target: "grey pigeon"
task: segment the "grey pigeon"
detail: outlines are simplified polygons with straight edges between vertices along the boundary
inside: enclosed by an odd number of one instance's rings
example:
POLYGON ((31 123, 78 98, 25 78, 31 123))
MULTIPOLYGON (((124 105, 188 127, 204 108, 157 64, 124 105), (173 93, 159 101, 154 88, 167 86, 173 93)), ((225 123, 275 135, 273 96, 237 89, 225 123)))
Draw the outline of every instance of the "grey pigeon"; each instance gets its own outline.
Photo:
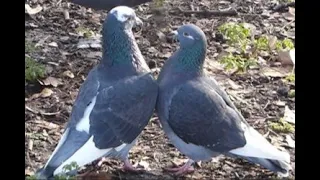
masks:
POLYGON ((290 155, 286 152, 279 151, 247 123, 227 95, 219 86, 215 80, 204 74, 203 69, 203 65, 206 55, 207 42, 204 32, 198 27, 192 24, 182 25, 174 34, 180 43, 180 48, 167 60, 158 77, 159 91, 156 110, 165 133, 178 150, 187 156, 189 160, 184 166, 175 168, 166 169, 180 175, 193 171, 192 163, 200 161, 207 161, 220 155, 224 155, 232 157, 241 157, 251 162, 259 164, 268 169, 275 172, 280 173, 280 175, 287 176, 290 169, 290 155))
POLYGON ((54 175, 63 173, 63 166, 76 162, 80 167, 90 163, 103 157, 117 158, 123 161, 125 170, 137 170, 130 163, 128 159, 128 153, 136 141, 139 135, 147 124, 153 113, 156 102, 158 90, 158 86, 151 73, 139 49, 132 32, 132 26, 143 23, 136 15, 133 9, 125 6, 117 6, 109 12, 103 25, 102 36, 103 34, 103 56, 101 62, 90 71, 85 81, 82 85, 80 89, 72 110, 70 120, 57 146, 49 159, 42 169, 38 171, 37 176, 41 179, 45 179, 50 178, 54 175))
POLYGON ((117 6, 125 6, 134 7, 138 5, 152 1, 153 0, 70 0, 70 2, 83 6, 88 8, 92 8, 98 10, 109 10, 117 6))

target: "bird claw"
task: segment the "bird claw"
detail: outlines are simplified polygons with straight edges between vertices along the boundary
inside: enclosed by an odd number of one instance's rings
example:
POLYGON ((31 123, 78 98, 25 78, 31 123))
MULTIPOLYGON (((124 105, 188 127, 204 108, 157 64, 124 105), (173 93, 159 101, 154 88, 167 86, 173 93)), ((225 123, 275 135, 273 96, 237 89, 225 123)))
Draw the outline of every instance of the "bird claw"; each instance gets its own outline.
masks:
POLYGON ((186 164, 180 167, 172 168, 165 168, 165 170, 170 172, 174 172, 174 175, 181 176, 179 175, 183 175, 194 172, 194 167, 190 166, 192 165, 186 164))
POLYGON ((145 170, 142 168, 137 168, 133 167, 131 163, 130 164, 129 160, 125 160, 127 161, 124 161, 124 164, 122 169, 125 171, 136 172, 141 172, 145 170))

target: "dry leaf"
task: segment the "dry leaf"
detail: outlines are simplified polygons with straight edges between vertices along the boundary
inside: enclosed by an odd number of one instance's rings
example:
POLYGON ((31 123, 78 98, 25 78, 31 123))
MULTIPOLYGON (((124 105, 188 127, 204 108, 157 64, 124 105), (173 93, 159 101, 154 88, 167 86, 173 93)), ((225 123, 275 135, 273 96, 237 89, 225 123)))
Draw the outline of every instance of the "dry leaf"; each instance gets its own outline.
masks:
POLYGON ((34 174, 34 172, 30 171, 28 167, 26 170, 25 168, 25 175, 29 176, 33 176, 34 174))
POLYGON ((58 44, 56 42, 52 42, 48 44, 49 46, 54 47, 58 47, 58 44))
POLYGON ((275 101, 275 105, 276 105, 280 107, 284 107, 285 106, 285 102, 281 101, 277 101, 276 103, 275 101))
POLYGON ((276 36, 269 36, 268 39, 268 45, 271 50, 274 50, 276 48, 277 38, 276 36))
POLYGON ((32 139, 29 139, 28 144, 28 148, 31 152, 33 149, 33 143, 32 139))
POLYGON ((56 87, 62 83, 57 79, 53 77, 49 77, 42 81, 43 84, 41 84, 47 86, 52 85, 54 87, 56 87))
POLYGON ((64 71, 63 74, 63 75, 69 77, 70 78, 74 78, 75 76, 74 75, 71 71, 67 70, 68 71, 64 71))
POLYGON ((25 12, 30 15, 33 15, 39 13, 41 11, 42 11, 43 8, 39 5, 35 8, 31 8, 28 4, 25 4, 25 12))
POLYGON ((289 52, 290 57, 293 64, 295 65, 295 49, 291 49, 289 52))
POLYGON ((40 95, 41 93, 41 97, 48 97, 52 95, 53 91, 52 90, 48 88, 44 88, 41 92, 40 95))
POLYGON ((280 72, 278 69, 266 67, 261 70, 264 75, 270 77, 285 77, 286 75, 286 73, 280 72))
POLYGON ((291 137, 290 135, 286 135, 286 141, 288 146, 292 148, 295 148, 295 142, 291 137))
MULTIPOLYGON (((290 51, 281 51, 279 52, 278 53, 278 57, 279 63, 280 61, 282 65, 292 65, 294 64, 291 56, 290 55, 290 51)), ((293 55, 295 54, 291 52, 293 55)))
POLYGON ((291 110, 290 110, 288 106, 285 106, 284 119, 283 117, 284 121, 294 124, 295 124, 295 113, 291 110))
POLYGON ((149 163, 146 161, 141 160, 141 161, 137 164, 141 166, 146 170, 150 169, 149 168, 149 163))
POLYGON ((171 161, 174 165, 175 166, 179 166, 185 163, 187 161, 184 159, 175 158, 171 161))

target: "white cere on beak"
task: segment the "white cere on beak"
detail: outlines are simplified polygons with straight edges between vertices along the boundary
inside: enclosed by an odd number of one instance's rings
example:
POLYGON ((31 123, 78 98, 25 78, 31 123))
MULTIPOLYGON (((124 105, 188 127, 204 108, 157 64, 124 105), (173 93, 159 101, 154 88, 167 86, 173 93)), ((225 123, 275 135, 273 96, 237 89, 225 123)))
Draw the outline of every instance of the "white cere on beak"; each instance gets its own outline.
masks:
POLYGON ((125 6, 118 6, 114 8, 108 13, 115 15, 115 17, 119 20, 117 21, 123 22, 127 21, 128 17, 135 17, 135 13, 133 9, 129 7, 125 6))

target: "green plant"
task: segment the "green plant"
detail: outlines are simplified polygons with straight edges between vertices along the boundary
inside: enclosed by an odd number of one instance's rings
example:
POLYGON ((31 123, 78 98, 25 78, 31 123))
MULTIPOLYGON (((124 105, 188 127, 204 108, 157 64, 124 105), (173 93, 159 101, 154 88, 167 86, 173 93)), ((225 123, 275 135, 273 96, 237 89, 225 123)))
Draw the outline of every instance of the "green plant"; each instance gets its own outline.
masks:
POLYGON ((45 69, 44 65, 41 64, 37 62, 31 58, 26 56, 25 59, 25 80, 29 82, 33 82, 37 80, 39 78, 43 78, 45 74, 45 69))
POLYGON ((34 43, 27 41, 25 41, 25 53, 31 53, 37 50, 37 48, 34 43))
POLYGON ((256 65, 256 61, 254 59, 250 58, 245 58, 240 55, 234 55, 230 53, 229 55, 225 56, 224 55, 220 61, 220 63, 224 64, 226 69, 228 70, 232 69, 236 69, 236 70, 241 72, 245 72, 249 66, 251 66, 256 65))
POLYGON ((294 42, 293 44, 292 40, 285 38, 287 39, 285 39, 281 41, 277 41, 276 46, 277 50, 289 50, 294 49, 294 42))
POLYGON ((293 73, 289 73, 291 74, 288 74, 285 78, 286 81, 294 83, 295 81, 295 74, 293 73))
POLYGON ((246 48, 246 47, 250 41, 250 40, 247 38, 251 36, 250 29, 245 27, 243 23, 238 24, 230 22, 231 23, 226 23, 218 27, 218 31, 225 36, 228 41, 229 44, 232 45, 238 45, 244 52, 246 48))
POLYGON ((87 28, 83 27, 78 27, 77 29, 76 27, 76 32, 83 35, 85 38, 88 38, 94 35, 94 32, 87 28))
POLYGON ((163 6, 163 5, 165 1, 166 0, 154 0, 154 3, 156 7, 160 7, 163 6))
POLYGON ((269 124, 269 127, 273 130, 277 132, 286 133, 290 133, 294 132, 295 128, 289 123, 284 121, 282 117, 279 121, 280 122, 273 122, 269 124))
POLYGON ((254 44, 258 50, 269 50, 269 41, 267 37, 265 36, 263 36, 259 38, 254 40, 254 44))

